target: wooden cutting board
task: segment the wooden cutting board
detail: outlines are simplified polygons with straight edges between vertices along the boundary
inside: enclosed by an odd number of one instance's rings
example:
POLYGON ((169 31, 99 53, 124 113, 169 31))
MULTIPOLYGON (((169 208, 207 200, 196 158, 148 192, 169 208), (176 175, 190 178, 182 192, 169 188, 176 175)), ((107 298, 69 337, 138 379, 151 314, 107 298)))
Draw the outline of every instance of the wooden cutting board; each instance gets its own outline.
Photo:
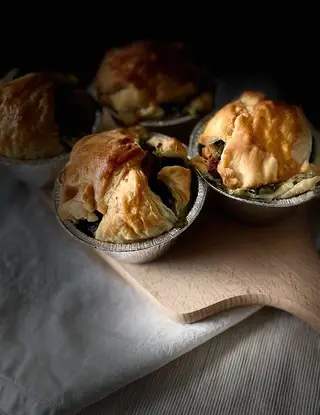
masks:
POLYGON ((288 311, 310 324, 314 328, 320 331, 320 257, 316 250, 312 229, 316 226, 314 221, 319 211, 319 201, 298 208, 296 212, 285 220, 263 227, 245 225, 227 217, 217 209, 213 192, 211 192, 202 213, 196 221, 180 238, 174 247, 164 256, 157 261, 146 264, 134 265, 118 262, 104 253, 79 243, 79 247, 93 251, 98 255, 132 285, 150 299, 173 319, 183 323, 192 323, 213 315, 223 310, 248 305, 268 305, 288 311))

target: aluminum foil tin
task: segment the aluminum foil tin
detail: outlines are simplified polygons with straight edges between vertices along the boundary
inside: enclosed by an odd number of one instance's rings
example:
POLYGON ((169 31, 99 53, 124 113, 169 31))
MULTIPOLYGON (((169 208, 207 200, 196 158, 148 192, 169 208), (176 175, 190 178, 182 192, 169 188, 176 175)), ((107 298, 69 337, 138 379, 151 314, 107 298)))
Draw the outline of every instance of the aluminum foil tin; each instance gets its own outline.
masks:
POLYGON ((182 116, 177 118, 165 120, 154 120, 144 121, 140 123, 146 127, 151 128, 159 127, 162 127, 173 126, 178 124, 185 123, 189 121, 197 119, 196 118, 196 117, 188 115, 184 116, 182 116))
MULTIPOLYGON (((8 170, 18 179, 27 183, 32 186, 40 188, 48 186, 53 184, 59 172, 67 162, 69 155, 68 153, 64 153, 52 158, 37 160, 18 160, 0 156, 0 164, 4 166, 8 170)), ((19 69, 17 68, 8 72, 5 77, 0 80, 0 84, 5 83, 10 81, 19 75, 19 69)))
POLYGON ((58 174, 67 162, 69 157, 69 153, 63 153, 52 158, 35 160, 16 160, 0 156, 0 164, 4 166, 8 170, 18 179, 34 187, 41 188, 49 186, 53 184, 58 174))
POLYGON ((118 244, 103 242, 90 237, 78 230, 74 224, 70 221, 62 221, 58 215, 57 211, 60 201, 61 184, 56 180, 53 190, 53 197, 57 218, 60 223, 74 238, 83 243, 106 253, 115 259, 119 261, 130 263, 144 263, 152 261, 158 258, 162 255, 175 243, 177 239, 194 221, 200 213, 206 199, 207 191, 207 185, 199 175, 197 175, 197 195, 193 206, 186 217, 186 225, 180 228, 175 228, 160 236, 152 239, 136 243, 122 244, 118 244))
MULTIPOLYGON (((177 138, 184 143, 188 143, 189 136, 190 132, 194 127, 199 120, 199 116, 186 115, 177 118, 164 120, 151 120, 143 121, 139 124, 153 131, 164 134, 168 136, 177 138)), ((107 107, 103 108, 109 113, 117 124, 118 127, 123 126, 121 121, 116 111, 111 108, 107 107)), ((89 93, 91 94, 94 99, 98 100, 98 96, 96 88, 93 82, 88 88, 89 93)))
MULTIPOLYGON (((189 140, 190 131, 193 129, 199 120, 199 116, 194 116, 186 115, 174 119, 162 120, 153 120, 143 121, 139 124, 158 133, 177 138, 184 143, 187 144, 189 140)), ((114 122, 114 128, 123 127, 123 124, 120 119, 116 111, 111 108, 103 107, 104 118, 107 119, 107 126, 110 122, 110 116, 114 122)), ((96 88, 92 82, 88 89, 93 98, 98 100, 96 88)), ((103 129, 105 129, 106 122, 104 119, 102 122, 103 129)))
MULTIPOLYGON (((158 127, 163 127, 174 126, 178 124, 185 123, 189 121, 197 119, 197 117, 189 115, 179 117, 170 119, 154 120, 150 120, 142 121, 140 124, 148 128, 152 128, 153 131, 157 131, 154 129, 158 127)), ((121 120, 119 117, 117 112, 111 108, 107 108, 107 109, 112 116, 113 117, 119 122, 121 122, 121 120)), ((93 96, 96 96, 96 93, 92 93, 93 96)))
MULTIPOLYGON (((308 202, 318 196, 319 192, 319 188, 291 198, 268 201, 247 198, 230 195, 222 189, 218 187, 203 176, 202 176, 211 189, 215 192, 215 201, 225 211, 247 223, 260 225, 267 224, 283 217, 295 211, 297 207, 308 202)), ((189 144, 189 157, 195 157, 196 155, 200 155, 199 150, 198 138, 204 129, 206 124, 214 114, 214 112, 212 112, 199 121, 191 133, 189 144)))
MULTIPOLYGON (((53 157, 45 159, 27 160, 22 160, 7 158, 9 157, 0 156, 0 163, 16 177, 20 180, 34 187, 41 188, 48 187, 52 187, 55 181, 57 176, 69 159, 69 152, 67 151, 53 157)), ((98 132, 101 128, 102 116, 101 112, 97 110, 94 124, 92 128, 92 133, 98 132)))

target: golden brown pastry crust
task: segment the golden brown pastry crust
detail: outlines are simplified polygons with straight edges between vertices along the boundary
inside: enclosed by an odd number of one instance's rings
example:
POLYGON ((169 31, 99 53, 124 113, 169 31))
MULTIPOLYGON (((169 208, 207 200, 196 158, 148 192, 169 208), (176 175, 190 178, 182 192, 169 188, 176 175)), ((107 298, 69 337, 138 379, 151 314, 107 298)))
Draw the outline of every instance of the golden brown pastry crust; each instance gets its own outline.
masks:
POLYGON ((95 83, 100 103, 109 106, 128 117, 138 109, 175 101, 184 101, 196 93, 198 88, 198 77, 196 69, 189 57, 183 44, 177 42, 163 43, 148 41, 138 41, 125 46, 107 51, 96 76, 95 83))
POLYGON ((311 130, 301 110, 295 106, 269 100, 260 93, 246 92, 237 100, 223 107, 208 123, 203 133, 199 138, 199 143, 207 145, 216 140, 222 140, 226 142, 217 170, 221 177, 225 186, 231 189, 242 188, 254 188, 273 183, 284 181, 295 175, 308 170, 309 159, 312 147, 312 135, 311 130))
POLYGON ((56 83, 66 82, 70 81, 61 76, 42 73, 31 73, 0 86, 0 154, 6 157, 11 158, 26 160, 45 158, 55 156, 63 152, 64 148, 60 141, 58 127, 55 121, 54 104, 54 92, 56 83))
POLYGON ((181 142, 175 138, 167 139, 161 136, 156 135, 147 141, 148 144, 156 149, 156 154, 160 157, 179 158, 184 159, 182 160, 187 161, 187 152, 185 148, 181 142))
POLYGON ((150 190, 147 179, 143 172, 138 169, 131 169, 115 189, 108 202, 108 208, 99 225, 95 236, 98 240, 116 243, 123 243, 139 241, 157 236, 171 229, 177 221, 177 218, 173 212, 163 204, 159 196, 158 196, 150 190))
POLYGON ((175 200, 174 211, 178 217, 182 217, 184 214, 190 200, 191 194, 191 170, 187 168, 180 166, 164 166, 158 174, 158 179, 166 184, 171 191, 173 196, 175 200))
POLYGON ((83 138, 76 143, 72 150, 69 161, 60 175, 60 182, 62 186, 61 203, 59 209, 59 216, 63 219, 77 220, 82 218, 90 221, 94 221, 98 219, 94 212, 96 210, 105 215, 108 207, 108 200, 111 195, 112 191, 128 173, 131 168, 139 168, 146 152, 136 143, 135 138, 124 134, 119 130, 113 130, 111 131, 91 135, 83 138))
MULTIPOLYGON (((143 172, 142 163, 146 153, 137 142, 137 138, 134 133, 130 135, 130 130, 118 129, 116 130, 91 135, 81 139, 73 147, 69 161, 60 175, 61 191, 58 214, 62 220, 76 221, 82 219, 92 222, 99 220, 95 211, 100 212, 103 216, 95 235, 98 240, 116 243, 127 243, 161 235, 172 228, 178 219, 174 212, 163 204, 160 197, 151 191, 147 178, 143 172)), ((187 195, 184 188, 184 195, 181 199, 185 202, 187 195)), ((184 187, 188 181, 184 180, 184 187)))

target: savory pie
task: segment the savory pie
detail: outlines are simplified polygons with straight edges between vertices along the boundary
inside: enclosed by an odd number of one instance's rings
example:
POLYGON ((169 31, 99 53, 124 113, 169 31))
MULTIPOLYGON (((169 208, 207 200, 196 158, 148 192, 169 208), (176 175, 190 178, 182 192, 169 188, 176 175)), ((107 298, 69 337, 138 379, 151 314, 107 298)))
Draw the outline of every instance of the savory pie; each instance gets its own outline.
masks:
POLYGON ((192 161, 204 175, 216 182, 220 182, 229 193, 254 197, 267 198, 290 197, 312 189, 320 181, 319 170, 314 158, 315 142, 312 135, 312 130, 301 109, 296 106, 270 100, 262 94, 257 92, 244 92, 240 98, 228 104, 217 112, 208 122, 198 140, 202 148, 201 157, 197 157, 192 161))
POLYGON ((70 220, 84 233, 101 241, 116 243, 127 243, 140 241, 159 236, 177 226, 186 216, 191 199, 191 188, 192 174, 187 162, 187 154, 181 143, 174 138, 166 138, 162 136, 150 138, 142 128, 135 130, 131 129, 118 129, 87 136, 78 141, 72 149, 69 161, 60 175, 61 193, 58 215, 63 221, 70 220), (162 146, 166 150, 161 153, 162 146))
POLYGON ((115 111, 119 119, 128 125, 148 120, 161 120, 169 118, 176 118, 182 115, 194 115, 204 112, 210 112, 213 105, 213 94, 206 89, 207 85, 203 85, 203 78, 199 69, 190 56, 186 48, 182 43, 172 42, 138 41, 125 46, 109 50, 104 57, 96 76, 95 83, 98 99, 101 104, 109 107, 115 111))
POLYGON ((77 79, 73 76, 54 73, 31 73, 15 79, 0 86, 0 155, 13 159, 26 160, 31 160, 49 158, 64 152, 69 141, 82 136, 91 132, 95 121, 96 105, 90 95, 79 87, 77 79))

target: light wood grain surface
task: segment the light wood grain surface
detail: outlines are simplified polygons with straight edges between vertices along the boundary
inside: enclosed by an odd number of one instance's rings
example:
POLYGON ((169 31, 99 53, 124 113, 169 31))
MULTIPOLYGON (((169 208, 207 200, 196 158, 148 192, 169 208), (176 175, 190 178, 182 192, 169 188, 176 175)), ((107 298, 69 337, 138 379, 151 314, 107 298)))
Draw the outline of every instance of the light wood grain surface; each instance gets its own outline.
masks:
POLYGON ((256 304, 269 305, 285 310, 299 317, 320 331, 320 258, 316 250, 312 232, 311 214, 317 214, 319 208, 318 204, 300 206, 293 215, 272 225, 261 227, 244 225, 227 217, 220 211, 215 208, 215 199, 212 192, 199 218, 168 253, 157 261, 139 265, 118 262, 98 250, 94 251, 132 285, 143 293, 172 318, 183 323, 195 322, 229 308, 256 304))

